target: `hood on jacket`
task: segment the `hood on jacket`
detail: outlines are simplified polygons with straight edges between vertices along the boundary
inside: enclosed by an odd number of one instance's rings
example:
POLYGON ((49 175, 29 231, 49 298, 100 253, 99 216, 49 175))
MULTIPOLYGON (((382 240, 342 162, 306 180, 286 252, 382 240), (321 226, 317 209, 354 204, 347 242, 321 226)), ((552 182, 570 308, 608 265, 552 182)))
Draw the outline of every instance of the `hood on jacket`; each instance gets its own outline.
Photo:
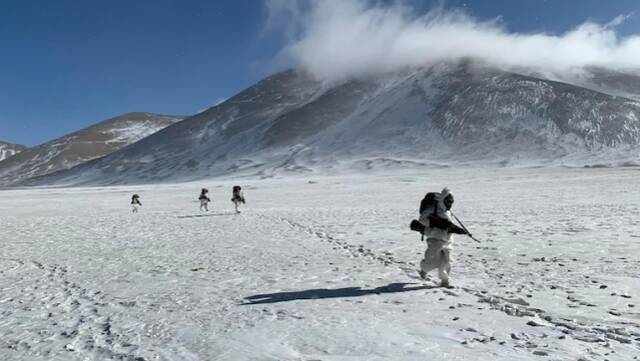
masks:
POLYGON ((444 199, 449 195, 453 196, 453 193, 446 187, 440 192, 440 196, 438 198, 438 204, 437 202, 438 210, 438 215, 443 218, 447 218, 449 217, 445 217, 447 210, 447 209, 444 203, 444 199))

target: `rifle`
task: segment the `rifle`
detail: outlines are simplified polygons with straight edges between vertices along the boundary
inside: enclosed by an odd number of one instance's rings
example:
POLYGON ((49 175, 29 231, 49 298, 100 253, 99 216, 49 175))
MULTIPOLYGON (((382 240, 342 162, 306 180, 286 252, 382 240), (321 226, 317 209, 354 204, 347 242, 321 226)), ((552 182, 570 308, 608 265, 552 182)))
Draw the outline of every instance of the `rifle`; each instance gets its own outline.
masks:
POLYGON ((451 214, 456 220, 462 228, 463 229, 466 231, 468 236, 476 242, 481 243, 479 240, 474 237, 473 236, 470 231, 469 231, 458 217, 453 214, 453 212, 450 212, 451 214))

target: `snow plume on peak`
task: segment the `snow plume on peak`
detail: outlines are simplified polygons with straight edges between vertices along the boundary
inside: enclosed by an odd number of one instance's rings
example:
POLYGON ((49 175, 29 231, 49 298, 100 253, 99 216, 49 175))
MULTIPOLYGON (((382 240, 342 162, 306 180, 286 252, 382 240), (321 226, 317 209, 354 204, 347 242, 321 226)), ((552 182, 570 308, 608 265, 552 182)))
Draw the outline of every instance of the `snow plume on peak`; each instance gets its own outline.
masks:
POLYGON ((467 58, 473 58, 507 70, 524 68, 545 73, 558 73, 593 66, 619 70, 640 69, 640 35, 621 37, 615 28, 628 18, 620 15, 608 24, 587 22, 562 34, 532 33, 513 33, 504 28, 500 20, 481 21, 460 10, 447 10, 439 6, 422 15, 402 1, 386 2, 382 3, 363 0, 348 0, 334 1, 268 0, 266 8, 268 15, 267 25, 272 29, 279 18, 287 18, 289 25, 283 30, 289 42, 279 55, 306 69, 320 79, 331 80, 382 74, 412 67, 467 58))

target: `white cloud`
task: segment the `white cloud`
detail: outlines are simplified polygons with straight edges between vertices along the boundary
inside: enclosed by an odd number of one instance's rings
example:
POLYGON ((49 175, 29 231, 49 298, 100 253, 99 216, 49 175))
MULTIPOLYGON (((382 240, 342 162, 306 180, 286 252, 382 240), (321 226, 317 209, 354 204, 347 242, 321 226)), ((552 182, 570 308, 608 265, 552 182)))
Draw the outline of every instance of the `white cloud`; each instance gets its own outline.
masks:
POLYGON ((463 58, 475 58, 503 68, 528 68, 538 71, 563 72, 586 66, 600 66, 615 69, 640 69, 640 36, 620 37, 615 30, 629 16, 619 16, 607 24, 587 22, 563 34, 531 33, 518 33, 508 32, 497 19, 493 21, 480 21, 461 11, 434 9, 425 14, 416 14, 414 9, 401 2, 396 2, 389 5, 363 0, 288 0, 272 0, 266 2, 271 24, 277 21, 287 21, 286 34, 289 40, 281 54, 295 64, 308 70, 321 79, 334 80, 350 77, 384 73, 410 67, 463 58))

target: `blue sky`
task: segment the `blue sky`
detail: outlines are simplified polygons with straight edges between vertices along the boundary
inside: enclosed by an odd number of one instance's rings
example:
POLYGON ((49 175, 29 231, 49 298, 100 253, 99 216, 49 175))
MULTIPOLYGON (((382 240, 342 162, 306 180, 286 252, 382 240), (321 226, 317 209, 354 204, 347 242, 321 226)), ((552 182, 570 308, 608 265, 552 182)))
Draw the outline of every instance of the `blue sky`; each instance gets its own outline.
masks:
MULTIPOLYGON (((286 39, 275 32, 265 32, 266 11, 261 0, 174 1, 170 0, 139 1, 3 0, 0 4, 0 140, 33 146, 105 119, 130 111, 145 111, 169 114, 193 114, 237 93, 280 67, 274 59, 286 39)), ((481 19, 501 18, 508 31, 562 33, 588 20, 605 23, 620 15, 633 15, 617 29, 622 36, 640 33, 640 2, 636 0, 477 0, 473 1, 445 0, 445 7, 466 9, 468 13, 481 19)), ((412 2, 419 11, 425 11, 439 1, 416 0, 412 2)))

